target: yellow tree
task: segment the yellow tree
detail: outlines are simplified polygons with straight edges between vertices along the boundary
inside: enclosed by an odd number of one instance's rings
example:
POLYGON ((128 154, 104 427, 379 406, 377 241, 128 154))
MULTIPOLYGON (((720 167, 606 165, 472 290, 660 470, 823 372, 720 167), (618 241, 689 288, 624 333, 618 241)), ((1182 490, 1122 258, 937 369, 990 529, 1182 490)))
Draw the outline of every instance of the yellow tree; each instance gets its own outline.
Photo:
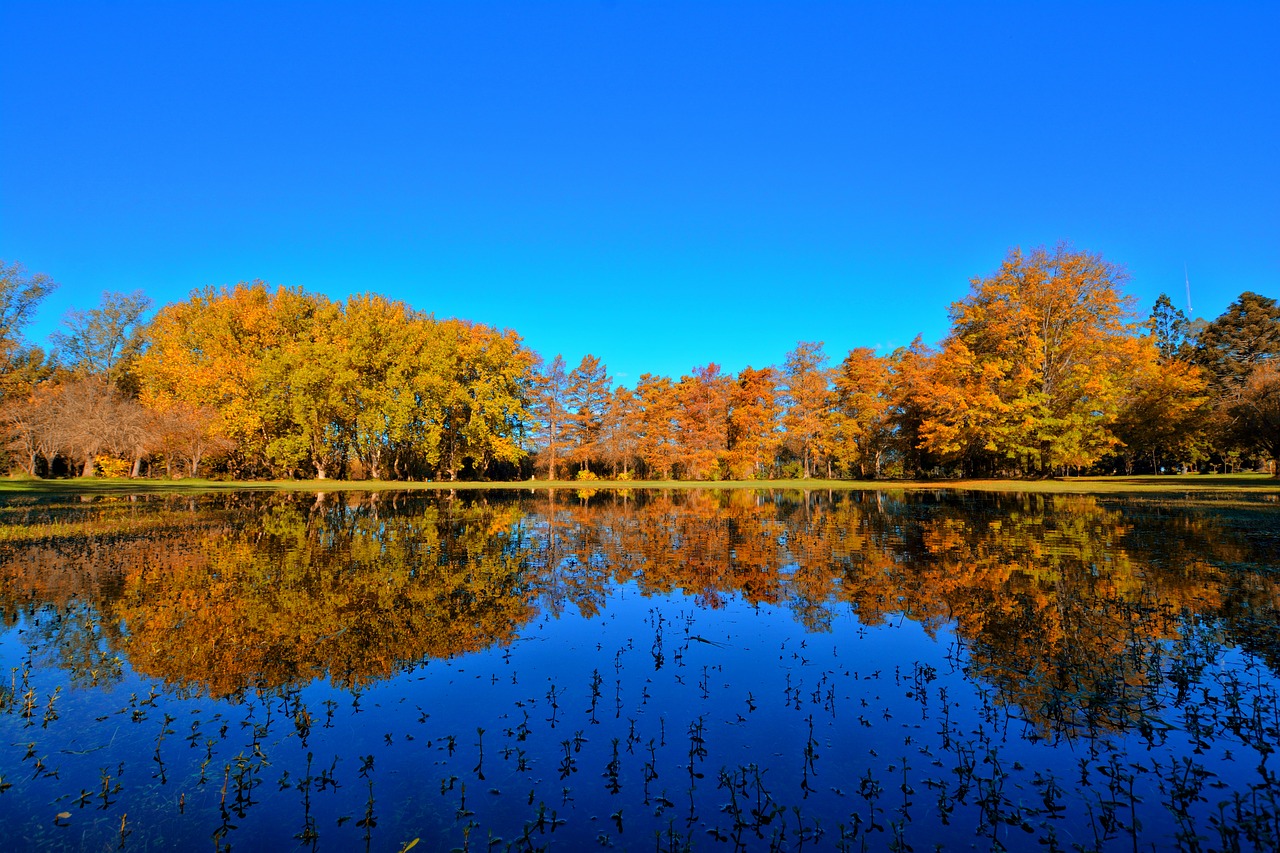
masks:
POLYGON ((996 274, 972 280, 970 295, 951 306, 952 330, 938 359, 934 387, 954 391, 930 410, 922 432, 931 450, 954 455, 979 445, 994 464, 1010 464, 1021 469, 1048 472, 1069 465, 1088 465, 1118 443, 1110 428, 1122 400, 1128 368, 1137 346, 1128 300, 1121 289, 1126 277, 1121 269, 1097 256, 1060 245, 1051 252, 1041 247, 1025 255, 1018 248, 1011 251, 996 274))
POLYGON ((189 300, 164 306, 147 328, 148 349, 134 363, 144 404, 164 411, 177 401, 195 407, 211 407, 219 413, 217 432, 236 442, 234 466, 241 475, 260 472, 287 473, 305 464, 305 440, 298 437, 298 427, 284 397, 273 388, 279 374, 263 368, 314 330, 313 318, 323 300, 298 289, 278 288, 274 290, 261 281, 216 290, 212 288, 194 293, 189 300))
POLYGON ((402 474, 407 459, 415 454, 430 455, 429 436, 419 425, 423 401, 414 385, 423 371, 422 354, 434 337, 434 320, 418 317, 404 303, 390 301, 376 294, 362 294, 347 299, 343 319, 343 340, 345 344, 341 356, 344 371, 350 375, 349 400, 350 420, 347 426, 347 443, 359 461, 364 475, 376 479, 402 474))
POLYGON ((1129 366, 1131 378, 1124 391, 1114 430, 1124 446, 1122 454, 1127 471, 1131 474, 1136 460, 1149 459, 1154 473, 1160 472, 1162 458, 1173 464, 1195 462, 1200 452, 1204 426, 1210 414, 1210 403, 1207 374, 1198 366, 1176 358, 1164 358, 1157 334, 1143 339, 1142 344, 1135 348, 1135 357, 1129 366))
POLYGON ((302 328, 261 353, 256 369, 257 402, 261 413, 273 423, 272 435, 265 447, 266 457, 278 470, 325 479, 342 468, 349 452, 347 427, 352 416, 348 404, 355 378, 350 368, 342 305, 316 295, 302 328))
POLYGON ((467 464, 479 476, 485 475, 491 463, 515 463, 524 456, 521 431, 528 418, 527 405, 536 357, 515 332, 459 320, 449 320, 442 324, 452 328, 454 345, 445 389, 446 397, 442 412, 440 467, 450 480, 455 480, 467 464))

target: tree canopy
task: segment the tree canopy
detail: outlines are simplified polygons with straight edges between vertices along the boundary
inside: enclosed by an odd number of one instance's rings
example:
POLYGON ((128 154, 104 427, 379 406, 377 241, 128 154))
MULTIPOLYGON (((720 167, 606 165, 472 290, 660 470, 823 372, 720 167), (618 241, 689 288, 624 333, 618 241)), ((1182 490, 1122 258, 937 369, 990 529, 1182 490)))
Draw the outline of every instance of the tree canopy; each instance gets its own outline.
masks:
POLYGON ((710 362, 677 378, 644 373, 632 388, 615 383, 602 359, 588 352, 571 371, 562 354, 544 362, 514 331, 434 315, 370 292, 342 299, 256 281, 198 291, 145 317, 151 303, 144 294, 105 293, 100 306, 69 312, 49 357, 21 337, 36 305, 54 286, 47 277, 0 263, 0 423, 9 463, 33 476, 106 473, 223 474, 238 477, 421 479, 631 478, 742 479, 778 477, 1044 476, 1073 472, 1140 472, 1275 465, 1274 389, 1280 354, 1280 306, 1271 298, 1247 291, 1211 323, 1190 322, 1163 293, 1140 324, 1119 265, 1065 244, 1049 249, 1011 250, 994 272, 971 279, 968 294, 950 306, 951 329, 936 350, 919 341, 889 354, 858 346, 833 360, 819 341, 799 341, 777 366, 746 367, 733 376, 710 362))

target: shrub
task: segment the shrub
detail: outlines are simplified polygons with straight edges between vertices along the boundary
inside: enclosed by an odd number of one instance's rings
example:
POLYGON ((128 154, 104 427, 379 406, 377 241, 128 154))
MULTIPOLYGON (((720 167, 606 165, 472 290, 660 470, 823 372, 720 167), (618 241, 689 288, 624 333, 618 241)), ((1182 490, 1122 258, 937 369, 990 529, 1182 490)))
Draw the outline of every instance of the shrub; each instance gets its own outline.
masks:
POLYGON ((101 454, 94 457, 96 471, 102 476, 112 478, 123 478, 129 475, 131 464, 128 460, 121 459, 107 455, 101 454))

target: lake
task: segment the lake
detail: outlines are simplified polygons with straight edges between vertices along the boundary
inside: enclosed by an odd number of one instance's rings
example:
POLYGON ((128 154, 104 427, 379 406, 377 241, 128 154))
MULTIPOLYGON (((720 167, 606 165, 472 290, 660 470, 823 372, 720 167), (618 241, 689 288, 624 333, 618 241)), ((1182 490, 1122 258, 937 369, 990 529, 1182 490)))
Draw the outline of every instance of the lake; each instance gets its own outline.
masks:
POLYGON ((933 491, 707 491, 493 491, 9 498, 0 505, 0 836, 16 849, 631 850, 1274 850, 1280 848, 1280 787, 1272 754, 1280 740, 1280 506, 1275 495, 1095 496, 933 491))

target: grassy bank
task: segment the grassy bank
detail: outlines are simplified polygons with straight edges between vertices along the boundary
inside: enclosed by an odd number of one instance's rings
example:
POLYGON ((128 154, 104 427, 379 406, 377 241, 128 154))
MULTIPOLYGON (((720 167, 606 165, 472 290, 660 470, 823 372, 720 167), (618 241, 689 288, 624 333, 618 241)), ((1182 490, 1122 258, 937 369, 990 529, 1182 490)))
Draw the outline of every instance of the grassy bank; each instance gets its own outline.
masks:
POLYGON ((887 480, 867 481, 810 479, 806 480, 706 481, 563 481, 534 480, 510 482, 284 480, 256 481, 84 478, 64 479, 0 478, 0 495, 195 493, 242 491, 292 491, 305 492, 509 489, 535 490, 556 489, 580 490, 687 489, 775 489, 821 491, 873 490, 892 491, 912 489, 1071 494, 1230 492, 1280 493, 1280 479, 1256 474, 1207 475, 1183 475, 1116 477, 1083 477, 1041 480, 992 479, 986 480, 941 480, 921 481, 887 480))

